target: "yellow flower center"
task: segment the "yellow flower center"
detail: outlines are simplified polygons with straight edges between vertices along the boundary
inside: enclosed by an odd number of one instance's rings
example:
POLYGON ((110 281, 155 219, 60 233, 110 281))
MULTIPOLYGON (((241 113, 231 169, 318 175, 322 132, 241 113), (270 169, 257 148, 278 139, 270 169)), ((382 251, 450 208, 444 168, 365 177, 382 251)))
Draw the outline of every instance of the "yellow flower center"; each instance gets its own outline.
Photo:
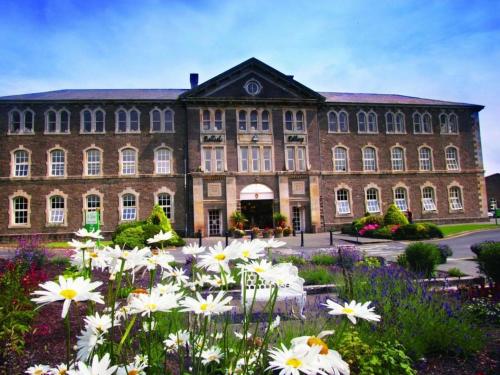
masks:
POLYGON ((61 375, 65 375, 67 374, 67 370, 65 369, 61 369, 63 370, 59 370, 58 374, 61 375))
POLYGON ((77 291, 73 289, 64 289, 59 292, 60 295, 66 299, 72 299, 77 295, 77 291))
POLYGON ((346 307, 344 308, 343 308, 342 312, 346 314, 353 314, 354 312, 354 310, 352 308, 346 307))
POLYGON ((300 367, 302 363, 298 358, 292 357, 286 361, 286 365, 290 366, 294 368, 296 368, 300 367))
POLYGON ((154 311, 156 310, 158 306, 156 306, 158 305, 154 303, 150 303, 146 306, 150 309, 148 310, 154 311))
POLYGON ((226 256, 225 255, 221 253, 222 254, 219 254, 215 255, 215 259, 219 261, 222 261, 226 259, 226 256))
POLYGON ((99 255, 95 252, 90 252, 89 255, 91 258, 97 258, 98 256, 99 255))
POLYGON ((139 374, 139 370, 135 369, 130 370, 128 371, 128 375, 137 375, 139 374))
POLYGON ((147 290, 146 290, 142 288, 139 288, 132 290, 131 294, 148 294, 147 290))
POLYGON ((329 349, 327 344, 321 339, 317 337, 313 336, 312 336, 308 339, 307 344, 307 345, 311 347, 314 346, 319 346, 321 347, 320 354, 324 355, 328 354, 329 349))
POLYGON ((261 266, 257 266, 255 267, 254 268, 254 272, 259 273, 261 273, 265 271, 264 268, 260 267, 261 266))
POLYGON ((248 250, 244 250, 242 253, 243 257, 249 257, 250 255, 250 251, 248 250))
POLYGON ((36 370, 32 373, 35 375, 41 375, 43 374, 43 370, 39 369, 36 370))
POLYGON ((209 305, 210 304, 204 303, 200 305, 200 310, 202 311, 206 311, 208 309, 209 305))

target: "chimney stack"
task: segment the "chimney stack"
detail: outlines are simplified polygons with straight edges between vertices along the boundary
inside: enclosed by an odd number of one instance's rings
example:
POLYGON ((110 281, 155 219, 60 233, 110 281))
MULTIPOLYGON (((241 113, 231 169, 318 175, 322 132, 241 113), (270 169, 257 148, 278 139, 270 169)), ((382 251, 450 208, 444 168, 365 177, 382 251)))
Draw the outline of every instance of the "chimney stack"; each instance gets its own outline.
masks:
POLYGON ((196 88, 198 85, 198 81, 199 77, 198 73, 190 73, 190 79, 191 89, 196 88))

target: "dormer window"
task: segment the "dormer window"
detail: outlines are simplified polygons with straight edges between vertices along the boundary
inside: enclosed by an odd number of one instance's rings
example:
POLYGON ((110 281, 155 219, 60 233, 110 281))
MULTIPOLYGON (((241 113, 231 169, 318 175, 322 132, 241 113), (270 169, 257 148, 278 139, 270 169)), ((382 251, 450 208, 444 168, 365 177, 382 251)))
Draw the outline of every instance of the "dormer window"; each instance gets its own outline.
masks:
POLYGON ((85 134, 98 133, 105 133, 105 112, 101 109, 98 108, 93 110, 89 109, 84 109, 81 113, 81 128, 80 132, 85 134))

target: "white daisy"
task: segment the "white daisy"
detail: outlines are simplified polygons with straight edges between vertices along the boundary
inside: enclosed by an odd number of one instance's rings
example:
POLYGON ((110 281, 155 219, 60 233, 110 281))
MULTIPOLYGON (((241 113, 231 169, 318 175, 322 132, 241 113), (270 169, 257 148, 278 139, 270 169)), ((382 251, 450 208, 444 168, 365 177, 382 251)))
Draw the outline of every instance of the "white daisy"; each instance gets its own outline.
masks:
POLYGON ((177 351, 180 347, 186 348, 185 347, 189 346, 189 332, 185 330, 179 330, 178 332, 174 333, 170 333, 167 338, 167 339, 164 340, 165 347, 168 353, 177 351))
POLYGON ((151 256, 144 258, 144 266, 149 270, 155 270, 158 266, 162 269, 171 269, 170 263, 175 261, 175 257, 165 251, 158 251, 151 254, 151 256))
POLYGON ((180 305, 186 307, 180 311, 186 311, 193 312, 196 314, 201 314, 205 316, 209 316, 213 314, 219 314, 230 310, 234 307, 226 305, 232 300, 232 296, 224 297, 224 292, 219 292, 215 298, 210 293, 205 300, 198 291, 196 294, 197 300, 191 297, 187 297, 180 301, 180 305))
POLYGON ((224 248, 221 242, 219 242, 214 246, 209 248, 209 253, 200 256, 201 260, 199 263, 199 266, 213 272, 220 272, 221 268, 228 274, 230 273, 229 266, 229 261, 237 258, 237 248, 231 245, 224 248))
POLYGON ((228 274, 223 278, 221 276, 213 274, 211 278, 208 279, 208 283, 213 287, 219 288, 226 285, 234 284, 235 280, 232 275, 228 274))
POLYGON ((87 229, 86 228, 82 228, 75 232, 76 237, 77 236, 80 237, 86 237, 96 239, 101 239, 105 238, 101 235, 101 231, 100 230, 94 231, 87 231, 87 229))
POLYGON ((35 302, 43 305, 52 302, 65 300, 64 301, 61 317, 65 317, 72 301, 77 302, 91 300, 98 303, 104 303, 100 293, 91 291, 100 286, 103 282, 92 282, 88 279, 81 277, 74 279, 66 279, 62 276, 59 276, 59 283, 49 281, 40 285, 41 288, 46 289, 33 292, 32 295, 37 295, 40 296, 32 299, 35 302))
POLYGON ((268 261, 264 259, 257 262, 258 261, 252 261, 251 263, 247 264, 241 266, 241 268, 249 272, 251 272, 255 273, 260 276, 264 275, 270 271, 272 267, 272 263, 268 262, 268 261))
POLYGON ((161 229, 160 232, 154 236, 154 237, 147 240, 147 243, 150 244, 166 241, 170 240, 173 236, 173 234, 171 231, 167 232, 163 232, 161 229))
MULTIPOLYGON (((86 324, 86 328, 92 330, 95 334, 106 333, 112 327, 112 323, 111 316, 107 314, 100 315, 97 311, 94 315, 87 316, 84 320, 86 324)), ((119 322, 115 320, 115 325, 119 324, 119 322)))
POLYGON ((303 291, 303 287, 304 281, 298 274, 298 269, 290 263, 278 263, 262 274, 261 275, 262 279, 267 282, 274 284, 278 286, 283 286, 285 285, 289 288, 298 291, 303 291))
POLYGON ((97 333, 91 329, 87 328, 82 331, 81 336, 77 336, 77 342, 76 346, 77 354, 77 360, 87 361, 92 353, 96 348, 104 343, 104 337, 105 333, 97 333))
POLYGON ((67 375, 69 370, 66 365, 67 364, 62 363, 56 367, 49 370, 49 374, 52 375, 67 375))
POLYGON ((203 365, 207 365, 212 362, 220 363, 220 361, 223 357, 222 352, 220 348, 215 346, 212 346, 212 347, 202 351, 201 356, 203 365))
POLYGON ((185 273, 185 269, 175 267, 175 268, 166 269, 163 274, 162 277, 163 278, 169 277, 175 279, 175 281, 179 284, 184 284, 188 282, 189 278, 185 273))
POLYGON ((369 301, 363 304, 357 303, 353 300, 348 305, 345 301, 344 306, 343 306, 331 300, 327 300, 326 304, 322 304, 330 309, 329 314, 334 315, 341 315, 345 314, 350 321, 354 324, 356 324, 356 318, 359 318, 372 321, 380 321, 381 316, 374 313, 374 307, 368 308, 368 307, 371 302, 369 301))
POLYGON ((130 309, 129 312, 131 314, 140 314, 143 316, 148 315, 149 317, 152 313, 159 312, 166 312, 178 307, 178 300, 180 296, 172 293, 166 294, 160 294, 157 290, 153 290, 151 294, 147 294, 141 293, 133 295, 129 300, 128 305, 130 309))
POLYGON ((33 375, 44 375, 49 373, 50 367, 48 366, 39 364, 39 365, 32 366, 28 368, 25 372, 26 374, 33 375))
POLYGON ((81 250, 95 247, 96 243, 94 241, 90 240, 83 242, 73 239, 69 242, 67 242, 68 245, 73 248, 77 250, 81 250))
POLYGON ((201 246, 201 247, 196 244, 190 244, 186 246, 185 245, 182 249, 182 252, 186 255, 190 255, 194 257, 196 257, 200 254, 204 252, 205 252, 206 247, 205 246, 201 246))
POLYGON ((171 283, 168 283, 164 284, 160 283, 153 287, 152 291, 156 291, 160 294, 178 293, 181 288, 178 284, 171 283))
POLYGON ((148 365, 147 366, 147 361, 143 361, 143 360, 144 359, 139 356, 134 357, 134 362, 127 364, 129 365, 122 366, 117 369, 116 375, 144 375, 146 374, 145 369, 148 365))
POLYGON ((264 247, 269 248, 278 248, 286 245, 286 242, 282 241, 275 240, 274 237, 268 240, 266 246, 264 247))
POLYGON ((281 323, 281 319, 279 315, 277 315, 273 322, 270 324, 269 329, 272 331, 278 327, 279 327, 280 323, 281 323))
POLYGON ((250 241, 246 240, 242 242, 238 242, 234 241, 237 245, 238 257, 246 261, 251 260, 257 259, 264 256, 264 252, 266 244, 266 242, 257 239, 250 241))
POLYGON ((93 356, 92 365, 88 366, 83 362, 78 362, 78 370, 70 370, 68 375, 111 375, 116 372, 117 366, 110 366, 111 362, 110 357, 107 352, 100 361, 98 355, 93 356))
POLYGON ((300 375, 301 372, 310 375, 322 373, 318 367, 318 363, 314 361, 315 357, 321 348, 317 346, 312 347, 311 350, 307 350, 303 347, 293 347, 290 349, 287 348, 281 343, 281 349, 277 348, 268 351, 272 360, 269 363, 267 370, 271 369, 274 370, 280 370, 279 375, 300 375))

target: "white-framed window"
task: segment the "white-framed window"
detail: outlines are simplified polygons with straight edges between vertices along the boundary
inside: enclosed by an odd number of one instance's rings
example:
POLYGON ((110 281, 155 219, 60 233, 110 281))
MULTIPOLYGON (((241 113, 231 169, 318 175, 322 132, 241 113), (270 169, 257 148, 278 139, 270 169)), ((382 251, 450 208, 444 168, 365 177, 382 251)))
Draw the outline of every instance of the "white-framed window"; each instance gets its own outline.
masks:
POLYGON ((300 110, 286 110, 284 113, 284 128, 285 132, 306 132, 305 116, 304 111, 300 110))
POLYGON ((12 170, 11 175, 14 177, 30 177, 30 152, 25 149, 18 149, 12 152, 12 170))
POLYGON ((239 146, 239 164, 241 172, 268 172, 272 171, 272 146, 239 146))
POLYGON ((173 212, 173 197, 170 193, 164 192, 156 194, 156 202, 163 210, 168 219, 172 220, 173 216, 172 214, 173 212))
POLYGON ((62 177, 66 175, 65 151, 61 149, 54 149, 49 152, 49 176, 56 177, 62 177))
POLYGON ((422 189, 422 201, 423 211, 436 211, 437 209, 435 201, 435 190, 433 187, 427 186, 422 189))
POLYGON ((456 171, 460 169, 459 159, 458 154, 458 150, 456 147, 450 146, 445 149, 446 160, 446 164, 447 170, 456 171))
POLYGON ((428 147, 420 147, 419 150, 419 169, 422 171, 430 171, 433 169, 432 156, 432 152, 430 148, 428 147))
POLYGON ((121 175, 133 175, 137 174, 137 150, 133 148, 125 148, 120 150, 120 169, 121 175))
POLYGON ((377 166, 376 149, 372 147, 364 147, 362 152, 363 154, 363 170, 366 171, 370 172, 377 171, 377 166))
POLYGON ((249 129, 252 131, 257 131, 259 122, 258 119, 258 114, 257 110, 253 110, 249 112, 251 113, 250 114, 249 129))
POLYGON ((205 109, 200 111, 200 120, 201 128, 202 132, 221 132, 224 130, 225 114, 223 110, 219 109, 205 109))
POLYGON ((159 108, 154 108, 150 113, 150 133, 174 133, 174 112, 169 108, 163 110, 157 109, 159 108))
POLYGON ((263 110, 261 113, 261 127, 262 131, 269 131, 270 129, 270 112, 267 110, 263 110))
POLYGON ((34 134, 34 121, 35 113, 31 109, 27 108, 23 110, 13 108, 9 113, 9 134, 34 134))
POLYGON ((97 108, 93 109, 86 108, 81 111, 81 128, 80 132, 83 134, 101 133, 105 133, 105 112, 101 108, 97 108))
POLYGON ((458 126, 458 118, 456 114, 452 113, 449 114, 441 113, 439 117, 441 133, 444 134, 458 134, 459 131, 458 126))
POLYGON ((333 152, 333 157, 334 171, 337 172, 347 172, 348 170, 348 153, 346 148, 342 146, 335 146, 333 152))
POLYGON ((426 112, 423 115, 417 112, 416 111, 413 115, 413 121, 414 133, 417 134, 431 134, 432 132, 432 119, 430 114, 426 112))
POLYGON ((268 110, 256 109, 242 109, 237 111, 238 121, 238 132, 270 132, 270 113, 268 110))
POLYGON ((376 213, 380 212, 380 207, 378 190, 375 188, 368 188, 365 193, 366 197, 366 204, 367 212, 372 213, 376 213))
POLYGON ((247 114, 245 110, 240 110, 238 114, 238 129, 241 131, 247 131, 247 118, 246 120, 247 114))
POLYGON ((394 189, 394 202, 397 207, 402 211, 408 211, 408 202, 407 189, 403 187, 398 187, 394 189))
MULTIPOLYGON (((85 205, 86 203, 85 209, 88 211, 97 211, 102 212, 101 201, 101 197, 97 194, 90 194, 85 197, 85 205)), ((102 217, 101 220, 102 222, 102 217)))
POLYGON ((306 171, 307 167, 306 152, 306 146, 286 146, 285 148, 286 162, 286 166, 287 170, 294 171, 306 171))
POLYGON ((54 195, 49 198, 49 205, 48 224, 65 224, 65 197, 58 195, 54 195))
POLYGON ((404 171, 405 169, 405 164, 404 149, 401 147, 392 147, 391 150, 391 158, 392 170, 395 171, 404 171))
POLYGON ((155 174, 168 174, 172 173, 172 152, 169 148, 165 147, 160 147, 155 150, 155 174))
POLYGON ((121 196, 121 221, 133 221, 137 219, 137 196, 131 193, 126 193, 121 196))
POLYGON ((137 109, 133 108, 129 110, 123 109, 125 108, 121 108, 116 111, 115 115, 116 123, 116 128, 115 133, 140 133, 140 113, 137 109))
POLYGON ((463 209, 462 196, 462 189, 458 186, 453 186, 449 188, 449 199, 450 209, 453 210, 461 210, 463 209))
POLYGON ((346 215, 351 213, 350 207, 349 190, 344 188, 343 188, 336 190, 336 202, 337 214, 342 215, 346 215))
POLYGON ((358 132, 361 133, 377 133, 378 131, 377 116, 374 111, 370 111, 367 113, 363 111, 359 111, 357 115, 358 123, 358 132))
POLYGON ((386 132, 390 134, 401 134, 405 133, 405 125, 404 114, 401 112, 394 113, 392 112, 387 112, 386 115, 386 132))
POLYGON ((29 226, 30 222, 29 217, 29 198, 25 196, 16 196, 11 199, 12 210, 11 225, 16 226, 29 226))
POLYGON ((57 111, 53 109, 48 109, 45 114, 45 133, 49 134, 53 133, 60 134, 70 134, 70 114, 68 110, 62 109, 57 111))
POLYGON ((220 146, 202 146, 202 163, 204 167, 204 172, 212 173, 213 172, 223 172, 225 169, 225 156, 224 158, 225 151, 224 147, 220 146))
POLYGON ((102 164, 101 155, 101 150, 97 148, 91 148, 86 150, 85 151, 85 175, 90 176, 101 176, 101 162, 102 164))
POLYGON ((349 131, 348 126, 348 119, 347 112, 343 110, 339 111, 340 112, 332 111, 328 112, 328 131, 331 133, 346 133, 349 131))

